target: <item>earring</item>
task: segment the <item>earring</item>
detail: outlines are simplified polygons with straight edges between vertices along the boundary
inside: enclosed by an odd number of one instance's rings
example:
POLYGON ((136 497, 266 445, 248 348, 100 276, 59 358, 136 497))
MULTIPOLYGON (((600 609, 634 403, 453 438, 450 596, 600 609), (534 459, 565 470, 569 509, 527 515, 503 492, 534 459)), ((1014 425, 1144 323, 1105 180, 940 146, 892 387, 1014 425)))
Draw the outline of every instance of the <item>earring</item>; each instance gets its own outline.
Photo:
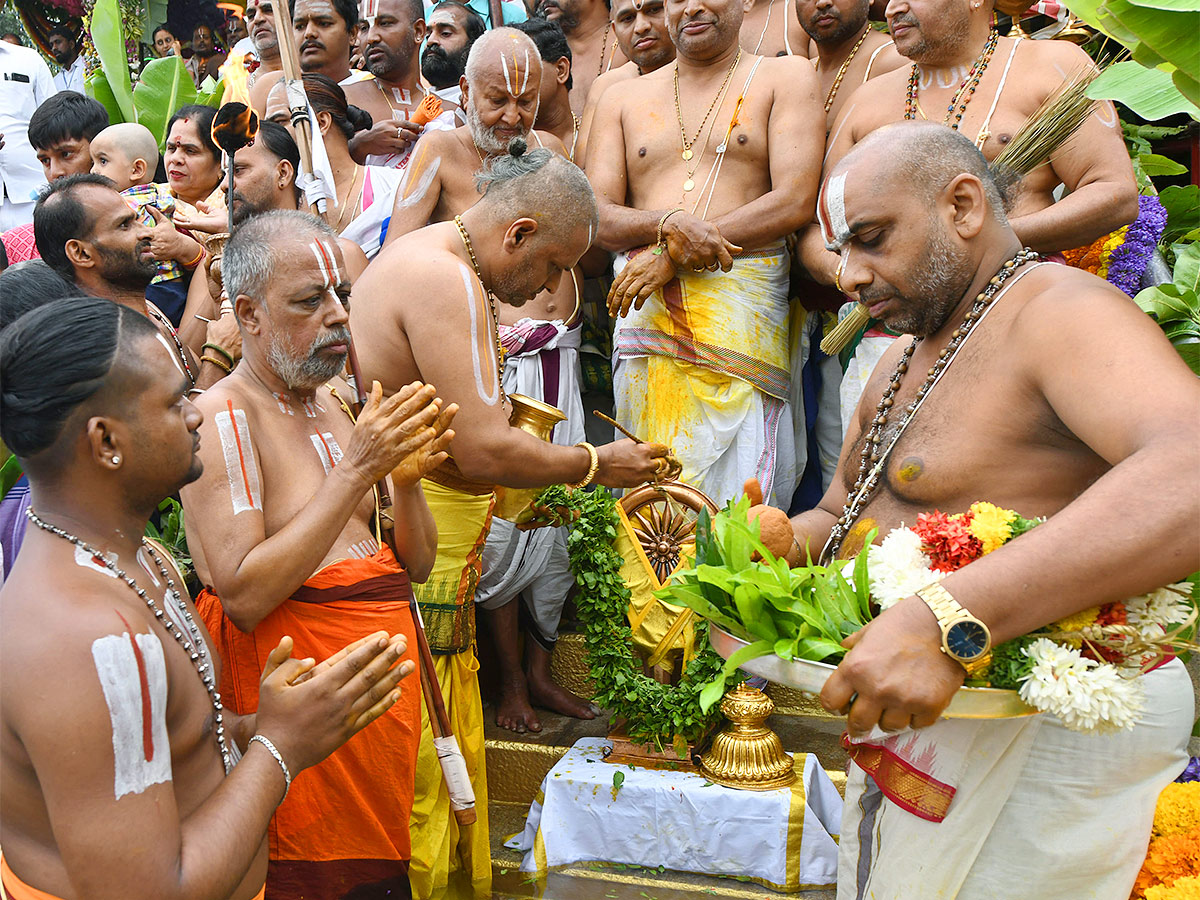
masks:
POLYGON ((120 455, 113 455, 111 459, 111 463, 116 466, 120 465, 121 461, 120 455))

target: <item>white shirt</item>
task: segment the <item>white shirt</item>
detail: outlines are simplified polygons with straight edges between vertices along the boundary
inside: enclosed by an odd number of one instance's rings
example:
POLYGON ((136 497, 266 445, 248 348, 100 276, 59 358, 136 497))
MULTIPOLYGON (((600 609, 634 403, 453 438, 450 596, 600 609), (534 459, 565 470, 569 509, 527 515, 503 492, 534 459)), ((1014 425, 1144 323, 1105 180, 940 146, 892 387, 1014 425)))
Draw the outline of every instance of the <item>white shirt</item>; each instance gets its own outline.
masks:
POLYGON ((37 51, 0 41, 0 134, 4 134, 4 147, 0 151, 0 182, 6 195, 15 203, 31 202, 45 182, 42 168, 28 139, 27 130, 29 119, 38 106, 57 91, 48 66, 37 51))
POLYGON ((71 66, 63 69, 53 76, 54 83, 59 91, 68 90, 75 91, 81 94, 85 94, 84 76, 85 72, 85 63, 82 55, 79 55, 71 66))

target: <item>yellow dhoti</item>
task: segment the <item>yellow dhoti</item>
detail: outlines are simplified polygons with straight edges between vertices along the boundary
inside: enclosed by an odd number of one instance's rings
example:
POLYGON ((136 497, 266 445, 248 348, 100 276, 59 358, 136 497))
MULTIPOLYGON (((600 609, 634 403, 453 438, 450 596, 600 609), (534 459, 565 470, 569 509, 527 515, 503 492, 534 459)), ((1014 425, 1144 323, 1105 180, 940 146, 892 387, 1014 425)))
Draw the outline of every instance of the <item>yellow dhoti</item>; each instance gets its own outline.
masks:
POLYGON ((474 646, 474 595, 480 572, 482 550, 490 526, 492 495, 467 493, 426 480, 421 484, 438 528, 438 549, 434 569, 425 584, 414 584, 414 592, 423 617, 451 725, 459 744, 475 794, 477 822, 460 828, 454 817, 433 742, 427 710, 422 705, 422 733, 416 768, 414 801, 410 818, 411 858, 409 876, 414 899, 490 896, 491 871, 483 719, 474 646))
POLYGON ((797 482, 795 432, 790 396, 788 253, 781 242, 774 246, 737 255, 731 272, 684 272, 650 297, 640 310, 633 310, 616 322, 614 386, 617 419, 641 438, 670 445, 683 466, 681 479, 703 491, 719 505, 741 494, 744 480, 757 476, 770 503, 786 507, 797 482))

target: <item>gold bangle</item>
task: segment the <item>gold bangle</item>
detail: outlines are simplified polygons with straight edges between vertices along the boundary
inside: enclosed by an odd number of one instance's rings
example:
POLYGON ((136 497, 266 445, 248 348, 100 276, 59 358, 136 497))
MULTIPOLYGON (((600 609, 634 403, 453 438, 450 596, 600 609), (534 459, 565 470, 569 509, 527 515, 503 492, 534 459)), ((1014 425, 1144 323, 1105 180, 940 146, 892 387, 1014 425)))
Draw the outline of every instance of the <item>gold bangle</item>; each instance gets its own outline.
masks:
POLYGON ((663 229, 668 218, 674 214, 685 211, 682 207, 676 208, 670 210, 661 217, 658 223, 656 235, 656 246, 660 246, 664 243, 663 236, 663 229))
POLYGON ((234 357, 228 351, 216 344, 206 342, 202 346, 202 350, 211 350, 223 356, 227 361, 228 365, 232 367, 236 361, 234 357))
POLYGON ((224 371, 226 375, 230 374, 232 370, 232 367, 227 365, 222 361, 212 356, 206 354, 201 357, 201 363, 206 362, 212 363, 224 371))
POLYGON ((589 468, 584 478, 577 482, 565 485, 571 489, 579 489, 588 486, 592 481, 595 476, 599 466, 599 457, 597 449, 590 443, 585 441, 574 445, 584 449, 588 452, 590 461, 589 468))

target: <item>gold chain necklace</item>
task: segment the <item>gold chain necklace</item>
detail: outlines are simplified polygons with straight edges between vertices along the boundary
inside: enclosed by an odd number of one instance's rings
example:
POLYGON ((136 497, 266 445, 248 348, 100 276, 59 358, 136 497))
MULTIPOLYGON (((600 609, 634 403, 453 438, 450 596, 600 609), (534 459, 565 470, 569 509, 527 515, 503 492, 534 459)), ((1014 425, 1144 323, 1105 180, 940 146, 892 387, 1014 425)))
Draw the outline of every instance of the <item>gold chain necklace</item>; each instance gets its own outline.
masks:
POLYGON ((720 101, 724 96, 734 71, 739 63, 743 50, 739 47, 734 59, 726 74, 724 81, 707 111, 695 136, 689 141, 687 137, 686 130, 683 120, 680 95, 678 62, 674 71, 674 93, 675 105, 683 149, 681 155, 685 162, 690 161, 693 156, 692 148, 704 130, 705 125, 720 101))
MULTIPOLYGON (((827 114, 833 105, 837 93, 850 65, 872 29, 867 25, 862 35, 852 49, 838 71, 825 101, 824 109, 827 114)), ((819 61, 817 67, 819 70, 819 61)))
POLYGON ((344 200, 341 212, 333 229, 340 234, 343 227, 343 221, 347 213, 351 207, 351 203, 359 177, 363 174, 364 169, 361 165, 355 164, 355 173, 348 192, 344 200))
POLYGON ((501 404, 505 403, 507 399, 502 383, 502 375, 505 355, 499 334, 499 327, 498 314, 494 295, 484 282, 482 274, 467 231, 460 216, 455 216, 454 221, 465 249, 468 254, 474 273, 485 293, 489 304, 495 336, 497 367, 497 380, 501 404))
POLYGON ((607 49, 607 41, 612 22, 611 18, 606 24, 603 36, 602 44, 597 73, 597 77, 604 73, 604 69, 605 57, 607 49))

